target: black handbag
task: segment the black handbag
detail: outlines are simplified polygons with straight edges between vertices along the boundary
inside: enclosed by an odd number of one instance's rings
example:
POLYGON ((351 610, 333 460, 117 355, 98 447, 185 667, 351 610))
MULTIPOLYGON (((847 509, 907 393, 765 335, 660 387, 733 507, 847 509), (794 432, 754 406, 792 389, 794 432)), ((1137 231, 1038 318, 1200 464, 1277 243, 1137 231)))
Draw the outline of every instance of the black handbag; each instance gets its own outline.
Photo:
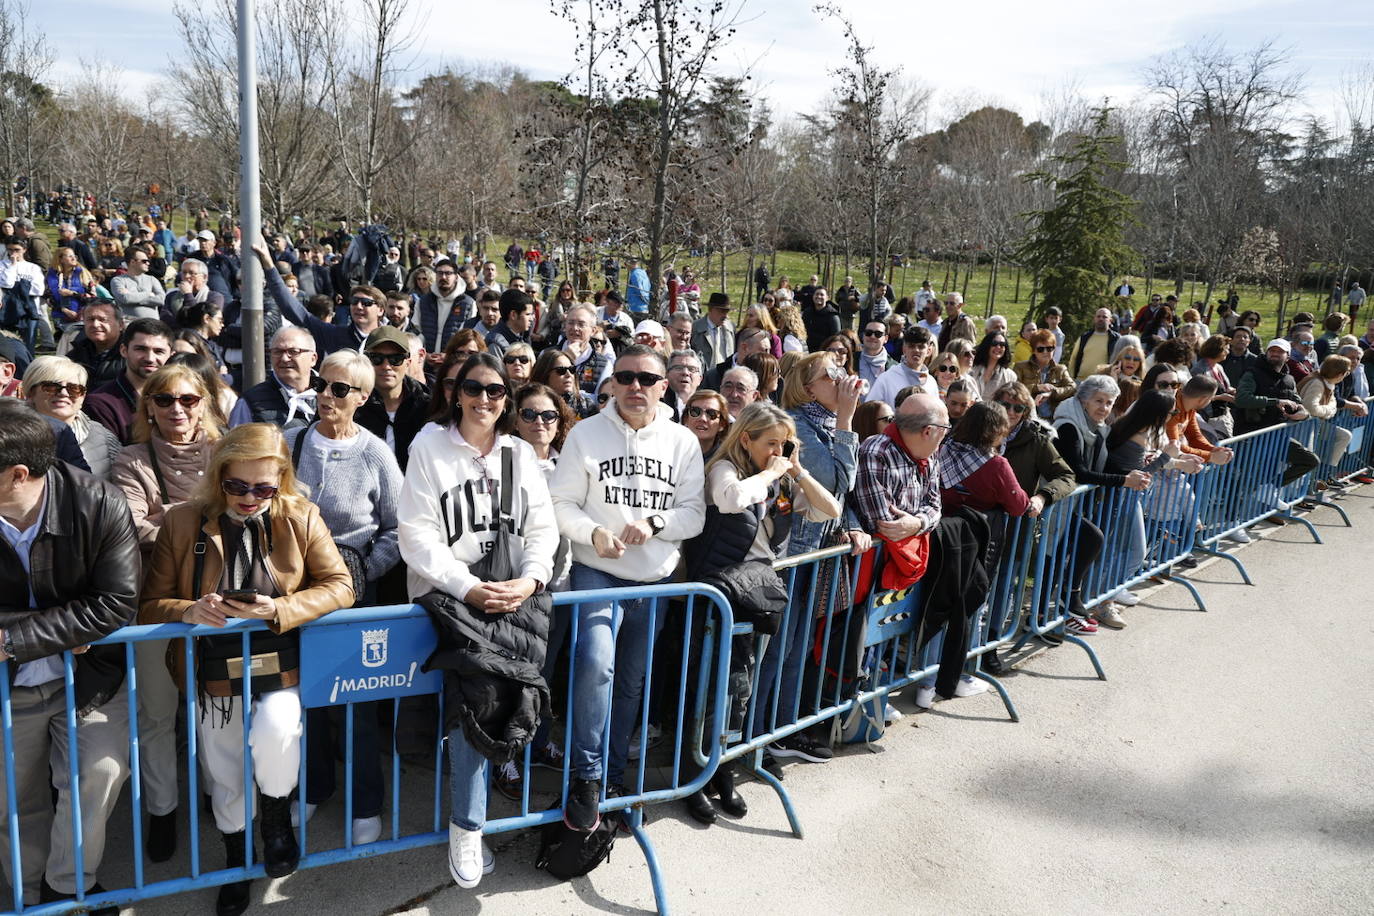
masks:
POLYGON ((788 604, 788 593, 781 579, 769 563, 761 560, 751 560, 734 564, 706 575, 702 581, 719 589, 729 601, 735 617, 742 621, 752 623, 756 633, 774 635, 779 631, 781 618, 788 604))

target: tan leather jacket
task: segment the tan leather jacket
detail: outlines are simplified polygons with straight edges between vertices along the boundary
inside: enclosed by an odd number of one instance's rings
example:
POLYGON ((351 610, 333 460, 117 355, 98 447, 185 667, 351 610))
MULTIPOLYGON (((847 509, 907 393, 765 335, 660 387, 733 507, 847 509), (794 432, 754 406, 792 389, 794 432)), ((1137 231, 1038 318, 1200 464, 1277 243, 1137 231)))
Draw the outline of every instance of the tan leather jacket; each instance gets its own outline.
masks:
MULTIPOLYGON (((351 606, 355 599, 349 573, 316 506, 307 502, 305 511, 294 517, 274 511, 271 516, 272 549, 265 563, 282 597, 276 598, 277 618, 268 624, 276 632, 286 632, 334 610, 351 606)), ((190 502, 167 509, 146 575, 138 616, 140 625, 181 621, 184 610, 202 596, 193 594, 194 548, 203 515, 200 503, 190 502)), ((207 519, 203 526, 207 539, 202 585, 203 593, 213 591, 223 572, 223 550, 218 519, 207 519)))

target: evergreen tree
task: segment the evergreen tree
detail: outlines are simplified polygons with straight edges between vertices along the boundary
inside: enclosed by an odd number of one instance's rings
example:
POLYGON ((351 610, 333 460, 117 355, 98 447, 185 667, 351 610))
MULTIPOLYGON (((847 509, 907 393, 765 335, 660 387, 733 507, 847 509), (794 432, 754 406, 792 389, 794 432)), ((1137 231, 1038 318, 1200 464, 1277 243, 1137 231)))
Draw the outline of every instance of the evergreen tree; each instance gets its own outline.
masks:
POLYGON ((1031 228, 1018 253, 1024 265, 1036 273, 1041 297, 1032 317, 1039 317, 1049 306, 1059 306, 1069 331, 1077 332, 1089 326, 1095 310, 1112 304, 1107 287, 1111 277, 1131 271, 1139 256, 1124 240, 1125 227, 1134 220, 1135 200, 1107 183, 1114 173, 1119 173, 1126 165, 1114 159, 1113 151, 1122 141, 1108 129, 1109 108, 1103 107, 1095 111, 1090 131, 1078 137, 1069 152, 1052 158, 1059 165, 1058 174, 1041 170, 1027 175, 1027 180, 1043 182, 1053 189, 1053 202, 1048 209, 1030 213, 1031 228))

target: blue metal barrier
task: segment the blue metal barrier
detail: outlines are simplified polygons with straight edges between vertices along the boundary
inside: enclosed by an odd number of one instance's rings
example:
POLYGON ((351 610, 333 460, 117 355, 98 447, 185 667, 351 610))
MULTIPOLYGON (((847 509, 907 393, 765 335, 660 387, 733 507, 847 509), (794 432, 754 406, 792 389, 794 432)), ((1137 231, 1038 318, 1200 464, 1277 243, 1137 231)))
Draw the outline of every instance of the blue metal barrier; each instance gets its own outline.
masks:
MULTIPOLYGON (((179 772, 187 787, 186 875, 149 882, 144 867, 138 719, 138 686, 134 643, 170 639, 185 660, 188 681, 194 668, 194 637, 241 633, 245 670, 250 670, 250 636, 266 627, 262 620, 235 620, 224 629, 176 624, 126 627, 97 644, 124 646, 126 673, 125 695, 109 703, 127 703, 132 827, 132 872, 126 880, 112 880, 108 861, 101 876, 103 885, 123 885, 96 895, 77 890, 75 899, 23 907, 15 762, 10 679, 0 677, 0 722, 3 726, 10 873, 15 876, 10 913, 44 916, 192 891, 265 876, 263 865, 249 858, 245 868, 205 868, 201 860, 201 817, 197 747, 195 686, 185 707, 188 746, 185 769, 179 772)), ((618 624, 621 601, 646 598, 650 637, 646 645, 646 684, 652 674, 657 638, 656 618, 665 614, 669 601, 679 602, 683 629, 704 631, 699 655, 683 654, 676 678, 675 757, 681 753, 683 736, 702 734, 704 716, 721 722, 725 707, 730 645, 718 635, 733 630, 732 612, 718 591, 700 583, 685 583, 554 594, 555 609, 566 608, 571 616, 563 756, 557 807, 531 806, 532 777, 531 748, 525 747, 521 769, 521 797, 514 812, 488 818, 483 834, 497 834, 561 821, 569 779, 576 670, 577 607, 582 603, 612 601, 618 624)), ((345 703, 344 830, 338 846, 310 849, 307 820, 302 818, 297 833, 302 852, 299 868, 311 868, 448 842, 443 791, 444 696, 440 692, 433 759, 433 811, 424 824, 402 819, 402 770, 394 732, 391 752, 390 835, 364 846, 352 843, 353 741, 354 703, 345 703)), ((620 815, 645 854, 660 913, 669 912, 666 888, 654 849, 643 829, 643 809, 697 792, 712 777, 721 754, 720 741, 711 741, 695 778, 685 780, 675 762, 667 780, 654 778, 642 756, 620 792, 607 796, 603 779, 602 813, 620 815)), ((77 752, 73 653, 63 652, 66 698, 67 756, 78 885, 83 871, 80 799, 81 762, 77 752)), ((356 622, 380 625, 426 615, 418 606, 337 610, 306 627, 356 622)), ((245 807, 254 804, 252 754, 244 752, 245 807)), ((298 793, 303 800, 307 788, 305 738, 302 734, 298 793)), ((248 678, 244 679, 244 749, 252 719, 248 678)), ((252 808, 246 808, 246 822, 252 831, 252 808)), ((605 755, 610 737, 606 728, 602 750, 605 755)))

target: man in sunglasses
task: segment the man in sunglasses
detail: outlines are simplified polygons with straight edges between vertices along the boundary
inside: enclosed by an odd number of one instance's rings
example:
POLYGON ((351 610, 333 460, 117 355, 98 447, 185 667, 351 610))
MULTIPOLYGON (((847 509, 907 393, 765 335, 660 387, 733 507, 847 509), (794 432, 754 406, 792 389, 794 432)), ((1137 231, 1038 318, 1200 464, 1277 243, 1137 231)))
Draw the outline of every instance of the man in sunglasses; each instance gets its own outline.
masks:
MULTIPOLYGON (((88 646, 134 620, 140 569, 138 540, 126 502, 118 488, 57 461, 52 426, 24 403, 0 401, 0 587, 6 597, 5 626, 0 631, 0 658, 8 668, 12 738, 6 748, 16 781, 16 810, 10 810, 6 793, 0 793, 0 817, 17 816, 22 874, 11 874, 10 832, 0 838, 0 864, 9 883, 20 887, 29 905, 102 890, 96 881, 106 843, 106 825, 128 775, 129 731, 123 646, 88 646), (63 656, 65 650, 73 650, 77 734, 68 736, 63 656), (80 785, 71 785, 66 757, 69 736, 75 742, 80 785), (73 826, 77 800, 84 853, 78 870, 73 826)), ((117 906, 93 912, 118 912, 117 906)))
POLYGON ((889 357, 886 347, 887 329, 883 321, 874 319, 867 322, 863 327, 858 369, 858 376, 871 387, 884 372, 896 366, 897 362, 889 357))
POLYGON ((475 301, 468 293, 466 281, 461 279, 459 267, 445 258, 434 265, 435 281, 430 291, 421 296, 415 307, 415 318, 420 327, 424 346, 437 370, 443 359, 442 352, 450 337, 475 314, 475 301))
POLYGON ((267 378, 245 391, 229 417, 229 426, 238 426, 244 423, 272 423, 284 429, 294 429, 298 426, 307 426, 315 417, 315 390, 309 386, 318 356, 315 352, 315 340, 306 329, 288 326, 274 333, 266 352, 272 363, 272 372, 267 378))
POLYGON ((392 450, 402 471, 407 468, 409 448, 415 437, 427 421, 429 389, 410 375, 411 350, 409 336, 393 327, 384 325, 372 331, 362 350, 373 366, 374 386, 369 398, 356 410, 355 419, 358 424, 385 441, 392 450))
MULTIPOLYGON (((657 351, 633 344, 616 359, 610 385, 612 398, 599 413, 579 422, 569 433, 549 486, 561 534, 572 543, 571 585, 578 590, 630 587, 670 580, 678 564, 680 544, 701 532, 705 516, 705 481, 701 449, 694 435, 660 403, 667 386, 665 360, 657 351)), ((643 693, 646 654, 664 617, 657 613, 651 628, 647 599, 622 600, 618 631, 609 599, 578 604, 570 787, 563 820, 571 829, 590 832, 599 824, 600 783, 604 775, 612 790, 620 788, 643 693), (610 759, 601 755, 608 722, 610 759)))
POLYGON ((531 343, 531 331, 534 319, 534 300, 529 294, 522 290, 511 287, 501 294, 498 303, 499 321, 494 329, 486 336, 488 351, 498 358, 502 357, 508 348, 518 342, 531 343))
POLYGON ((943 297, 945 314, 940 333, 937 337, 939 353, 947 351, 950 340, 956 335, 972 341, 978 340, 979 336, 973 319, 963 312, 964 300, 959 292, 949 292, 943 297))
POLYGON ((931 355, 932 339, 928 331, 920 327, 911 327, 904 332, 902 340, 902 361, 879 376, 866 395, 865 401, 880 400, 893 405, 898 392, 909 386, 914 386, 932 394, 938 394, 938 384, 925 368, 925 360, 931 355))
POLYGON ((138 318, 158 318, 167 295, 162 283, 150 273, 151 257, 141 248, 133 248, 125 259, 126 272, 115 276, 110 281, 110 289, 126 320, 134 320, 138 318))

